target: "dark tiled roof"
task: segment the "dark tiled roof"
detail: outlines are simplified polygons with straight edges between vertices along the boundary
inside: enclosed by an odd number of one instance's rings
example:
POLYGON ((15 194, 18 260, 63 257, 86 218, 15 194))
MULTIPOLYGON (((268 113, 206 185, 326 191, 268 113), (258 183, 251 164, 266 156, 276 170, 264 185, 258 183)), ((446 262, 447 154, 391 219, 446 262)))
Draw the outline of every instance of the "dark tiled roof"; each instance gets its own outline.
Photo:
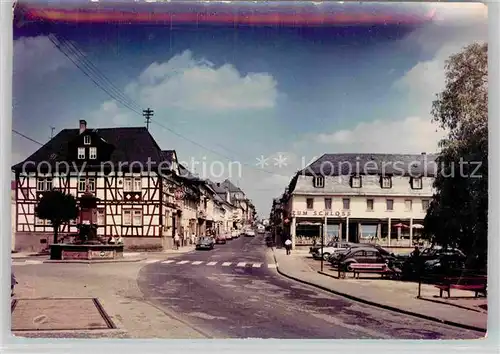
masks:
POLYGON ((161 153, 161 155, 164 161, 169 161, 167 162, 172 163, 175 155, 175 150, 162 150, 161 153))
POLYGON ((376 174, 399 175, 416 175, 435 176, 437 167, 436 162, 436 155, 430 154, 351 154, 325 154, 305 168, 299 172, 299 174, 308 175, 315 175, 332 176, 358 174, 376 174))
MULTIPOLYGON (((105 141, 115 147, 109 161, 115 164, 126 162, 129 163, 134 162, 142 164, 147 168, 148 159, 152 162, 151 166, 159 165, 165 158, 159 146, 149 132, 145 127, 129 127, 125 128, 109 128, 95 129, 94 132, 100 136, 105 141)), ((38 164, 45 160, 54 166, 57 161, 68 161, 70 154, 69 147, 69 143, 79 135, 79 129, 64 129, 43 146, 25 160, 13 166, 14 170, 22 167, 24 162, 31 161, 38 164)))
POLYGON ((228 179, 227 179, 221 183, 221 186, 227 190, 231 193, 241 192, 243 193, 241 189, 237 187, 228 179))
POLYGON ((179 164, 179 171, 180 177, 182 177, 189 180, 196 181, 200 181, 200 179, 191 173, 186 167, 181 164, 179 164))

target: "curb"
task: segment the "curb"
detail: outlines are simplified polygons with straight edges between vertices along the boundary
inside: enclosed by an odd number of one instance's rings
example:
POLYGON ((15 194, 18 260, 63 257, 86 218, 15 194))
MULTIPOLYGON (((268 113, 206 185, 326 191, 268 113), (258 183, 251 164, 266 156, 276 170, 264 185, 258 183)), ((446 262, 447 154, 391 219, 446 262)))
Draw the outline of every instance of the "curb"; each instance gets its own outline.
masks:
MULTIPOLYGON (((273 256, 275 261, 276 267, 277 272, 281 275, 285 277, 306 285, 312 286, 331 293, 354 301, 372 306, 399 313, 423 319, 448 325, 464 329, 480 332, 486 333, 487 329, 482 328, 463 324, 446 320, 441 319, 434 317, 416 313, 394 307, 377 303, 364 299, 360 298, 344 293, 307 281, 289 275, 283 272, 279 269, 277 260, 273 250, 273 256)), ((323 275, 330 276, 328 274, 318 271, 318 273, 323 275)))
POLYGON ((94 260, 44 260, 43 263, 72 263, 87 264, 108 263, 128 263, 139 262, 147 259, 146 257, 142 257, 140 258, 128 258, 104 260, 98 260, 100 259, 94 260))

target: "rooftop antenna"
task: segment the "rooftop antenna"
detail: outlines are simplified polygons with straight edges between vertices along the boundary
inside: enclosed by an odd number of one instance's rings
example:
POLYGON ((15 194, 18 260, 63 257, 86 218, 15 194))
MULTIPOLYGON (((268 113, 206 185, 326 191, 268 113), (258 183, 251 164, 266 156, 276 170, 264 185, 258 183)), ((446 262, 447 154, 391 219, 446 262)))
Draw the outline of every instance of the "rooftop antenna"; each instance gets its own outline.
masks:
POLYGON ((51 126, 50 129, 51 127, 51 134, 50 138, 52 139, 54 135, 55 127, 51 126))

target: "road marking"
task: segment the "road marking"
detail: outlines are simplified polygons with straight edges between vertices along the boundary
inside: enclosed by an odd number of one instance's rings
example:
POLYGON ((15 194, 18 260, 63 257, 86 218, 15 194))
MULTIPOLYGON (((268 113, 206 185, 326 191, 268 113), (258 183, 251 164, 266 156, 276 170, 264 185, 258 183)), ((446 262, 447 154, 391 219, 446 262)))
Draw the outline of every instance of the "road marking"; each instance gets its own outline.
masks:
POLYGON ((173 260, 167 260, 160 263, 165 264, 173 263, 175 261, 173 260))
POLYGON ((29 264, 42 264, 43 262, 44 261, 30 260, 26 260, 26 262, 24 263, 29 264))
POLYGON ((222 263, 222 266, 227 266, 231 265, 231 262, 226 262, 222 263))
POLYGON ((184 260, 184 261, 177 262, 176 264, 185 264, 191 262, 189 261, 184 260))
POLYGON ((191 263, 194 265, 199 265, 203 263, 202 261, 195 261, 191 263))
POLYGON ((268 268, 277 268, 277 264, 268 264, 268 268))
POLYGON ((252 267, 257 268, 261 267, 262 263, 254 263, 252 266, 252 267))
POLYGON ((237 264, 237 267, 245 267, 246 266, 246 262, 241 262, 237 264))
POLYGON ((208 262, 207 264, 208 266, 212 266, 218 263, 216 262, 208 262))

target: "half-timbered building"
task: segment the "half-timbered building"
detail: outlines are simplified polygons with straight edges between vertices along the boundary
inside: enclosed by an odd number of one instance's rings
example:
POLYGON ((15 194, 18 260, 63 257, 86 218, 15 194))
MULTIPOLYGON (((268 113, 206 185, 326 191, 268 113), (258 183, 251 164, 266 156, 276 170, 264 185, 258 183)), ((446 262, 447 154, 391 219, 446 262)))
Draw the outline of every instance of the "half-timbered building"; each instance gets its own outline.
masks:
MULTIPOLYGON (((47 221, 39 219, 35 216, 35 207, 45 192, 55 188, 79 198, 87 189, 99 198, 97 219, 98 223, 98 234, 105 237, 122 237, 127 248, 158 249, 172 246, 172 239, 182 208, 175 200, 175 192, 182 184, 182 178, 178 178, 178 167, 175 153, 164 153, 145 127, 92 129, 88 128, 86 122, 82 120, 78 129, 64 129, 38 150, 25 160, 15 165, 12 169, 15 174, 16 187, 15 192, 16 208, 15 213, 16 249, 37 251, 46 247, 51 238, 53 230, 47 221)), ((61 226, 60 235, 77 233, 76 220, 61 226)))

